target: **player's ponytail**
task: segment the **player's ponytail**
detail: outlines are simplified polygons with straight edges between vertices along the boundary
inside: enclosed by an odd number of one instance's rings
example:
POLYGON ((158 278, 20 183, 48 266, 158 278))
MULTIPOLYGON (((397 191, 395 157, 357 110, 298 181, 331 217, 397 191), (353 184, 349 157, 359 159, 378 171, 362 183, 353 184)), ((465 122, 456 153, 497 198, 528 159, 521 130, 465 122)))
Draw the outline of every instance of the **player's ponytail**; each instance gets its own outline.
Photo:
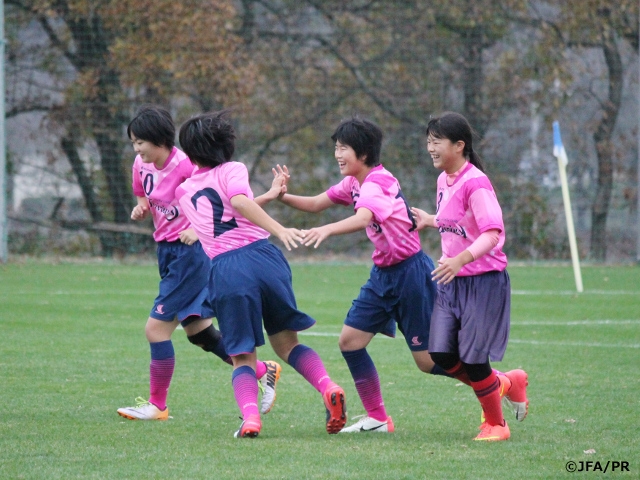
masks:
MULTIPOLYGON (((471 146, 468 153, 467 158, 468 158, 470 163, 483 172, 485 171, 484 166, 484 164, 480 156, 474 151, 472 146, 471 146)), ((466 145, 465 148, 466 150, 466 145)))

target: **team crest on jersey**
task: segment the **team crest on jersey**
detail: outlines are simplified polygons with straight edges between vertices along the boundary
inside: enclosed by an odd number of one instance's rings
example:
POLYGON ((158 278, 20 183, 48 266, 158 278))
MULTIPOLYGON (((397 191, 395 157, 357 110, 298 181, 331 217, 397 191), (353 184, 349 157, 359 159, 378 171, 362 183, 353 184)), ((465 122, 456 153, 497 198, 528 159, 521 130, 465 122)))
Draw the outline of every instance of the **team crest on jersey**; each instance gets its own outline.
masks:
POLYGON ((456 235, 460 236, 467 239, 467 236, 465 228, 453 221, 450 221, 437 219, 439 225, 438 229, 440 233, 452 233, 456 235), (442 224, 445 222, 451 222, 448 224, 442 224))
POLYGON ((167 221, 171 221, 179 217, 180 213, 177 205, 169 205, 167 206, 159 204, 150 199, 149 198, 149 203, 151 207, 163 214, 164 214, 167 221))

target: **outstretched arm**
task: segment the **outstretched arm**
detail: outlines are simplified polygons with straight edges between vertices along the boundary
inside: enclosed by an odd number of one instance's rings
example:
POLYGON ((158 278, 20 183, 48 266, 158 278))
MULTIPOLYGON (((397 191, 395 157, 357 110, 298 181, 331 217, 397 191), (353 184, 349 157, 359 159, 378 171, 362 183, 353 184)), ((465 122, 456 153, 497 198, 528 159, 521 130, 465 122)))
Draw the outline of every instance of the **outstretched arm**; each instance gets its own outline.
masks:
POLYGON ((274 175, 274 179, 270 190, 264 194, 254 199, 261 206, 277 198, 284 204, 302 211, 313 213, 317 213, 326 209, 334 205, 334 204, 325 193, 314 196, 306 196, 292 195, 287 193, 289 180, 291 176, 286 165, 281 166, 277 165, 272 171, 274 175))
POLYGON ((435 219, 437 217, 434 215, 432 215, 423 210, 413 207, 412 206, 411 210, 417 225, 417 229, 420 230, 424 229, 426 227, 431 227, 435 228, 437 227, 435 219))
POLYGON ((282 203, 292 207, 306 212, 317 213, 327 209, 334 205, 334 204, 329 198, 326 192, 312 197, 308 196, 303 196, 293 195, 286 193, 280 199, 282 203))
POLYGON ((287 186, 290 176, 288 169, 285 164, 283 167, 277 164, 277 167, 272 169, 274 176, 270 190, 259 196, 254 198, 255 202, 262 207, 273 200, 281 198, 287 192, 287 186))
POLYGON ((333 223, 303 231, 304 239, 302 243, 306 246, 312 245, 316 248, 327 238, 332 235, 337 235, 351 233, 365 229, 369 224, 373 216, 372 212, 366 208, 363 207, 358 209, 354 215, 343 220, 333 223))
POLYGON ((245 218, 256 225, 266 230, 270 233, 278 237, 284 244, 286 248, 290 251, 292 247, 297 248, 297 243, 302 243, 302 234, 300 230, 292 228, 286 228, 268 215, 255 201, 251 200, 245 195, 240 194, 234 196, 230 199, 232 206, 245 218))

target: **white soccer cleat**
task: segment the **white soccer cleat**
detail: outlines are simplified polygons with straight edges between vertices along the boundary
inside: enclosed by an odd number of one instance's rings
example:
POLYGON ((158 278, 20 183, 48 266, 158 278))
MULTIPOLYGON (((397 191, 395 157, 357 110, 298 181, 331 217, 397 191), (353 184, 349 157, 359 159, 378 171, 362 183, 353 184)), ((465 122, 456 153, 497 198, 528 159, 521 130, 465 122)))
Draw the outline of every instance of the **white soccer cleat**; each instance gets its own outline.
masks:
POLYGON ((367 416, 363 416, 359 421, 352 425, 341 430, 340 433, 372 432, 385 433, 390 433, 394 432, 394 426, 391 416, 387 417, 386 422, 379 421, 367 416))
POLYGON ((276 400, 276 389, 277 383, 280 377, 281 370, 281 366, 277 363, 273 361, 264 361, 267 371, 263 377, 259 380, 262 394, 260 413, 265 414, 271 410, 276 400))
POLYGON ((122 417, 132 420, 167 420, 169 417, 169 412, 167 407, 162 411, 142 397, 137 397, 136 400, 137 403, 135 407, 127 407, 118 409, 117 412, 122 417))

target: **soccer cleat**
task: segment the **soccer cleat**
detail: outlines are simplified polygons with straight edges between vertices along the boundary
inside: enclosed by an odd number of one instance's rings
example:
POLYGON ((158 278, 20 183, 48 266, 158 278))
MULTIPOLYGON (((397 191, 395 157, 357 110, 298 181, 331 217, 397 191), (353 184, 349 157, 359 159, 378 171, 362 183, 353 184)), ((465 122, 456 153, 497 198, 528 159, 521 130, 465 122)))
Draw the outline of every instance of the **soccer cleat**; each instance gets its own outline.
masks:
POLYGON ((506 440, 510 438, 510 431, 507 423, 505 420, 504 426, 500 425, 490 425, 485 422, 482 427, 482 429, 478 435, 473 439, 476 441, 502 441, 506 440))
POLYGON ((282 368, 279 364, 273 361, 266 361, 263 363, 267 366, 267 371, 259 381, 259 385, 261 386, 262 394, 260 413, 265 414, 271 410, 276 400, 276 388, 278 380, 279 380, 282 368))
MULTIPOLYGON (((525 371, 517 369, 497 375, 500 382, 500 396, 502 400, 503 410, 511 410, 515 414, 516 420, 523 421, 527 415, 529 402, 526 396, 526 388, 528 385, 528 376, 525 371), (505 385, 504 376, 510 381, 508 390, 505 385)), ((481 414, 481 430, 485 423, 484 411, 481 414)))
POLYGON ((260 432, 261 428, 261 420, 259 415, 254 414, 248 416, 241 424, 238 430, 234 434, 234 438, 253 438, 257 437, 260 432))
POLYGON ((502 398, 503 409, 511 409, 514 413, 517 421, 523 421, 526 417, 528 413, 528 408, 529 402, 527 398, 526 390, 528 385, 528 374, 523 370, 517 369, 506 372, 505 375, 511 382, 511 387, 502 398))
POLYGON ((332 382, 327 388, 323 394, 323 399, 326 409, 326 429, 329 434, 338 434, 346 423, 347 419, 345 396, 344 390, 338 385, 332 382))
POLYGON ((167 420, 169 417, 169 413, 168 408, 161 410, 153 404, 141 397, 136 397, 136 407, 127 407, 118 409, 117 412, 122 417, 132 420, 167 420))
POLYGON ((370 432, 389 433, 394 433, 394 425, 391 417, 389 415, 385 421, 380 421, 367 416, 365 416, 357 422, 349 427, 341 429, 340 433, 370 432))

